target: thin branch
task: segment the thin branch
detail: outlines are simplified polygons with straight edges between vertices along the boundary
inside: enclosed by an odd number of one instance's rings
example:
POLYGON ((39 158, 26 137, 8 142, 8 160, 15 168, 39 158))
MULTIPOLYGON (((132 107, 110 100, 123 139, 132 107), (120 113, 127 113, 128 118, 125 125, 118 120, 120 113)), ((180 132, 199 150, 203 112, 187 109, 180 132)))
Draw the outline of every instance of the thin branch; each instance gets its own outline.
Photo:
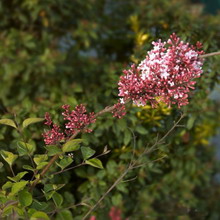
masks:
POLYGON ((11 172, 13 176, 14 178, 15 176, 15 174, 13 170, 12 165, 9 165, 11 172))
POLYGON ((129 181, 133 181, 138 178, 137 177, 136 175, 135 177, 127 180, 122 181, 122 183, 131 182, 129 181))
POLYGON ((212 56, 220 55, 220 51, 216 52, 214 52, 202 55, 200 55, 200 58, 204 58, 212 56))
POLYGON ((111 186, 101 197, 95 204, 95 205, 91 207, 87 213, 85 215, 82 220, 86 220, 90 215, 104 199, 123 179, 127 174, 130 170, 132 170, 136 167, 138 162, 142 156, 147 154, 151 152, 155 149, 157 145, 162 143, 167 136, 172 132, 182 119, 182 118, 186 115, 182 114, 178 121, 175 123, 174 124, 168 132, 159 140, 158 139, 158 135, 156 141, 149 149, 151 150, 145 151, 140 155, 138 159, 128 166, 127 168, 118 178, 111 186))
MULTIPOLYGON (((138 164, 140 165, 133 166, 133 169, 139 168, 147 164, 149 162, 144 162, 146 163, 138 164)), ((149 161, 152 162, 156 162, 161 160, 167 156, 163 156, 163 157, 158 158, 152 161, 149 161)))
MULTIPOLYGON (((71 167, 65 169, 57 172, 52 173, 51 175, 55 175, 60 174, 73 169, 86 165, 88 165, 83 161, 82 163, 71 167)), ((109 150, 106 152, 104 152, 99 155, 98 155, 95 157, 92 158, 98 158, 104 155, 105 155, 111 151, 109 150)))
POLYGON ((90 207, 90 209, 83 218, 82 220, 86 220, 89 216, 101 202, 115 187, 115 186, 119 184, 126 174, 130 171, 131 167, 129 166, 121 175, 113 184, 102 196, 96 203, 91 209, 90 207))
POLYGON ((51 175, 55 175, 60 174, 73 169, 86 165, 86 163, 84 162, 82 163, 72 167, 70 167, 60 171, 52 173, 51 175))
POLYGON ((133 131, 131 130, 133 129, 128 128, 132 134, 133 136, 133 150, 131 159, 130 164, 130 166, 133 162, 135 156, 136 142, 136 137, 133 131))

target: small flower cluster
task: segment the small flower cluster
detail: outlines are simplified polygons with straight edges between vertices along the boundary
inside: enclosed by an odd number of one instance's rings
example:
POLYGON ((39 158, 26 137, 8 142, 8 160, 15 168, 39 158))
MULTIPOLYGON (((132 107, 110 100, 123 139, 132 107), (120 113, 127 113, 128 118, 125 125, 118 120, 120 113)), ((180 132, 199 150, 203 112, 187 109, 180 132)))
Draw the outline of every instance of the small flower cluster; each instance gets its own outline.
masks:
POLYGON ((194 79, 199 77, 202 73, 202 67, 203 61, 199 56, 204 52, 199 50, 202 45, 198 41, 196 47, 182 41, 173 33, 168 40, 164 42, 159 41, 157 42, 153 42, 154 48, 150 51, 148 53, 146 57, 138 66, 132 65, 129 70, 124 70, 124 75, 120 77, 119 86, 119 96, 122 97, 122 102, 131 99, 135 104, 144 106, 148 100, 154 108, 160 100, 170 106, 177 103, 178 107, 188 104, 188 94, 190 89, 194 89, 195 82, 194 79))
POLYGON ((113 106, 114 107, 112 111, 113 117, 122 118, 126 113, 125 105, 121 103, 118 102, 118 103, 113 106))
POLYGON ((88 114, 87 115, 85 106, 81 104, 81 105, 76 106, 75 110, 70 111, 70 106, 68 105, 63 105, 62 107, 65 111, 61 114, 64 116, 64 120, 65 120, 69 121, 65 124, 65 130, 63 133, 60 128, 57 124, 53 123, 51 119, 49 112, 45 114, 45 122, 44 124, 49 126, 51 129, 43 133, 44 141, 46 145, 51 145, 56 144, 63 140, 64 140, 69 136, 73 135, 76 131, 91 132, 92 130, 87 128, 87 126, 96 121, 94 113, 90 113, 88 114))
POLYGON ((45 121, 47 121, 43 124, 50 126, 52 126, 51 130, 46 131, 42 134, 44 138, 44 141, 46 145, 52 145, 57 143, 60 142, 60 141, 65 139, 65 136, 63 132, 62 133, 60 127, 52 122, 50 115, 47 111, 45 114, 45 121))
POLYGON ((84 105, 81 104, 81 105, 76 106, 75 110, 70 111, 70 106, 68 105, 63 105, 62 107, 65 111, 61 114, 64 116, 64 120, 65 120, 69 121, 65 124, 66 129, 69 129, 68 132, 68 134, 70 130, 71 133, 76 131, 77 130, 82 130, 89 133, 93 130, 84 127, 88 126, 90 124, 95 122, 96 121, 94 112, 88 114, 86 113, 87 111, 84 105))
MULTIPOLYGON (((111 220, 122 220, 121 215, 122 213, 120 209, 116 207, 112 207, 108 214, 111 220)), ((98 219, 94 216, 91 216, 89 220, 96 220, 98 219)), ((128 220, 128 218, 125 219, 128 220)))

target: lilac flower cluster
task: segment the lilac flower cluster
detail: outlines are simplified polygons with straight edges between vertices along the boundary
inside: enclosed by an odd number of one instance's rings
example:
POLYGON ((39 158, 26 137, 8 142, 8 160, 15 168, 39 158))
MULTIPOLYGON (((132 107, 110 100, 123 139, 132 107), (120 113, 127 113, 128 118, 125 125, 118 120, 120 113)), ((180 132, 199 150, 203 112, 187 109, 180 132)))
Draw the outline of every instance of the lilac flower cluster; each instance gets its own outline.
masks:
POLYGON ((65 129, 63 133, 60 128, 60 127, 52 122, 49 112, 45 114, 45 122, 44 124, 49 126, 50 130, 46 131, 42 134, 44 138, 44 141, 46 145, 51 145, 56 144, 70 136, 74 134, 76 131, 91 132, 92 130, 87 128, 87 126, 96 121, 94 112, 87 114, 86 111, 87 113, 85 106, 81 104, 75 107, 75 110, 70 111, 70 106, 68 105, 64 105, 61 107, 65 110, 62 114, 65 120, 69 121, 65 124, 65 129))
POLYGON ((84 128, 88 125, 95 122, 96 121, 94 112, 87 114, 86 111, 87 113, 85 106, 81 104, 77 106, 76 105, 75 110, 70 111, 70 106, 68 105, 63 105, 62 107, 65 111, 61 114, 64 116, 64 120, 65 120, 69 121, 65 124, 66 129, 72 133, 78 130, 82 130, 89 133, 93 131, 92 130, 87 128, 84 128))
POLYGON ((52 145, 57 143, 60 142, 60 141, 65 139, 65 136, 63 132, 62 133, 60 127, 52 122, 50 115, 47 111, 45 114, 45 121, 47 121, 43 124, 53 127, 50 130, 46 131, 42 134, 44 138, 44 141, 46 145, 52 145))
POLYGON ((203 61, 199 56, 204 53, 199 49, 202 47, 201 43, 197 42, 196 47, 182 41, 173 33, 168 40, 164 42, 158 41, 152 43, 154 47, 151 51, 148 52, 146 57, 138 66, 132 65, 130 69, 124 71, 124 75, 120 76, 119 87, 119 95, 122 103, 130 99, 137 105, 145 105, 149 101, 154 108, 157 105, 158 101, 163 101, 169 106, 176 103, 179 107, 188 104, 188 96, 190 89, 194 89, 195 82, 194 79, 200 77, 203 71, 202 70, 203 61))

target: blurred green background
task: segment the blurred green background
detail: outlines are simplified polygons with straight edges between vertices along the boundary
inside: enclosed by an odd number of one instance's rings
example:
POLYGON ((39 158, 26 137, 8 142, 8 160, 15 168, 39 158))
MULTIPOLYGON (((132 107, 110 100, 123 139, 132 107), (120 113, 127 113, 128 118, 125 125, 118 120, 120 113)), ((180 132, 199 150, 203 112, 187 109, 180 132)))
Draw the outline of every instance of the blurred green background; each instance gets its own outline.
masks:
MULTIPOLYGON (((140 62, 151 48, 151 42, 160 38, 165 41, 173 31, 184 40, 194 44, 199 40, 203 43, 206 53, 220 51, 220 15, 217 10, 210 11, 201 2, 184 0, 73 0, 0 0, 0 114, 1 118, 15 118, 18 124, 28 117, 43 117, 46 111, 51 113, 55 121, 62 122, 60 107, 64 104, 69 104, 74 107, 80 103, 84 103, 90 111, 98 111, 117 102, 117 83, 123 69, 128 68, 130 64, 140 62)), ((167 139, 165 144, 160 146, 159 150, 143 160, 147 166, 134 170, 125 179, 137 178, 133 181, 122 183, 117 186, 94 213, 98 219, 106 219, 110 208, 115 205, 122 210, 123 218, 136 219, 207 219, 216 220, 220 219, 220 193, 219 162, 216 156, 216 148, 210 141, 216 134, 220 119, 219 100, 210 98, 214 88, 219 82, 220 56, 207 58, 204 64, 204 74, 198 81, 196 90, 192 92, 189 105, 181 109, 174 108, 169 109, 163 105, 156 109, 129 106, 128 114, 121 120, 114 119, 110 114, 101 117, 93 127, 94 133, 81 135, 87 145, 99 152, 107 145, 112 152, 101 159, 106 169, 100 170, 90 167, 82 167, 55 177, 53 183, 66 183, 65 187, 60 191, 65 198, 65 203, 77 203, 86 198, 90 198, 89 203, 93 205, 123 171, 130 161, 133 147, 133 139, 132 130, 137 138, 135 156, 139 156, 147 144, 153 143, 158 133, 163 136, 184 109, 188 115, 182 122, 185 127, 178 128, 167 139), (159 158, 164 158, 156 162, 150 162, 159 158)), ((16 142, 20 137, 12 128, 0 126, 0 148, 16 152, 16 142)), ((44 131, 41 123, 31 126, 25 134, 37 147, 37 154, 44 151, 41 133, 44 131)), ((88 208, 83 206, 71 210, 74 219, 81 219, 88 208)), ((0 185, 6 181, 5 171, 9 173, 7 165, 0 168, 0 185)), ((24 160, 16 163, 15 171, 21 171, 24 160)), ((74 156, 76 165, 79 161, 77 152, 74 156)), ((215 10, 220 5, 216 0, 215 10)))

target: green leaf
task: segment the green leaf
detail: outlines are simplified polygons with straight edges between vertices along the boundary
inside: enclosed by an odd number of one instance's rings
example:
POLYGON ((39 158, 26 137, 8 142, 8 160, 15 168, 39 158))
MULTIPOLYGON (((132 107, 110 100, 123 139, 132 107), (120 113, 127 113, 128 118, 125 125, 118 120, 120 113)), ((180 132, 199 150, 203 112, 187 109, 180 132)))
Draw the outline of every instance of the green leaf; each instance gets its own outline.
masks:
POLYGON ((43 162, 45 162, 48 158, 47 154, 37 154, 33 157, 35 158, 33 159, 36 164, 37 165, 38 165, 43 162))
POLYGON ((32 215, 30 219, 31 220, 50 220, 47 214, 43 212, 39 211, 38 211, 33 214, 32 215))
POLYGON ((45 167, 48 163, 49 162, 42 162, 38 165, 37 165, 36 169, 39 170, 45 167))
POLYGON ((23 190, 18 193, 18 197, 20 204, 24 207, 31 205, 33 200, 32 197, 31 192, 30 194, 27 190, 23 190))
POLYGON ((61 159, 59 163, 57 161, 56 163, 62 170, 68 166, 73 162, 73 159, 70 157, 66 157, 62 159, 61 159))
POLYGON ((12 187, 13 183, 9 181, 8 181, 2 186, 2 190, 5 190, 12 187))
POLYGON ((47 201, 50 200, 55 192, 56 191, 51 191, 46 193, 46 192, 43 191, 46 199, 47 201))
POLYGON ((187 128, 190 130, 193 126, 196 119, 196 117, 195 116, 191 116, 187 122, 187 128))
POLYGON ((17 129, 17 127, 14 121, 10 119, 1 119, 0 122, 0 124, 9 126, 13 127, 17 129))
POLYGON ((45 184, 44 187, 44 192, 46 192, 46 193, 53 190, 58 190, 62 188, 62 187, 66 185, 64 184, 45 184))
POLYGON ((129 145, 128 144, 131 140, 131 132, 127 129, 124 133, 124 141, 123 141, 125 145, 129 145))
POLYGON ((141 134, 144 135, 146 135, 148 132, 148 130, 142 126, 140 125, 136 127, 136 131, 141 134))
POLYGON ((112 204, 115 206, 119 206, 122 202, 122 195, 118 193, 117 194, 112 196, 111 201, 112 199, 112 204))
POLYGON ((78 150, 80 146, 78 145, 84 140, 80 139, 74 139, 72 140, 71 140, 65 143, 62 148, 63 152, 69 152, 78 150))
POLYGON ((53 156, 54 155, 63 153, 60 147, 59 147, 55 145, 48 145, 44 147, 46 148, 48 152, 48 156, 53 156))
POLYGON ((22 127, 25 128, 30 125, 36 123, 41 122, 45 120, 44 118, 28 118, 24 120, 22 124, 22 127))
POLYGON ((85 163, 94 167, 96 167, 102 169, 103 169, 103 167, 102 163, 99 159, 95 158, 91 158, 93 159, 86 160, 85 163))
POLYGON ((11 192, 13 194, 15 194, 20 191, 24 189, 23 188, 27 185, 28 181, 22 181, 20 182, 14 183, 12 187, 11 192))
POLYGON ((3 163, 1 161, 0 164, 0 170, 3 166, 3 163))
POLYGON ((13 210, 14 210, 14 206, 12 205, 8 205, 10 206, 6 206, 3 210, 2 214, 5 216, 7 216, 11 214, 12 214, 13 210))
POLYGON ((63 210, 59 212, 58 213, 57 218, 55 219, 60 220, 73 220, 73 218, 72 213, 68 210, 63 210))
POLYGON ((55 192, 52 197, 53 200, 56 206, 57 207, 61 207, 61 206, 63 202, 63 198, 59 193, 55 192))
POLYGON ((28 155, 32 155, 36 149, 34 145, 20 141, 18 141, 17 144, 17 149, 20 156, 28 155))
POLYGON ((95 150, 94 150, 89 147, 81 147, 81 151, 83 156, 84 161, 85 160, 91 157, 95 154, 95 150))
POLYGON ((28 165, 23 165, 23 168, 27 170, 29 170, 35 172, 35 169, 32 167, 28 165))
POLYGON ((28 173, 29 172, 26 171, 18 173, 15 177, 6 177, 9 179, 13 181, 13 182, 17 182, 20 181, 20 180, 24 175, 28 173))
POLYGON ((33 202, 31 206, 33 208, 37 210, 42 210, 40 211, 47 209, 47 206, 48 208, 49 204, 45 202, 40 202, 36 200, 33 200, 33 202))
POLYGON ((16 155, 10 152, 3 150, 0 151, 1 155, 6 162, 7 162, 11 167, 14 162, 18 157, 18 155, 16 155))
POLYGON ((4 192, 2 191, 0 191, 0 204, 3 204, 7 202, 8 201, 5 190, 4 192))

